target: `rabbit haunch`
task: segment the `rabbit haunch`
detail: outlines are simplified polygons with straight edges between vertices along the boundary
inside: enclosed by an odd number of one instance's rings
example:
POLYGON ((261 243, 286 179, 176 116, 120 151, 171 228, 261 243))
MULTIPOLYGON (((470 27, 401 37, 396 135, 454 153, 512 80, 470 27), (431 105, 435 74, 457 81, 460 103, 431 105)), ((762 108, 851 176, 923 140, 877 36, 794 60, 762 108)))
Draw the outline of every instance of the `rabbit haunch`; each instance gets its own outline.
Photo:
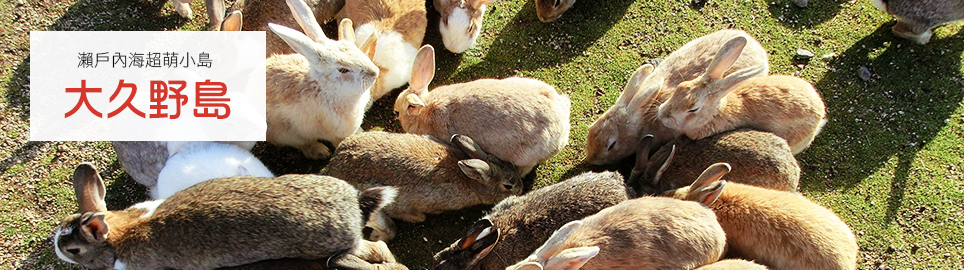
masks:
POLYGON ((394 188, 370 189, 360 193, 344 181, 329 177, 309 175, 289 175, 273 178, 237 177, 215 179, 203 182, 175 194, 165 200, 138 204, 125 210, 106 211, 104 184, 95 170, 90 164, 80 164, 74 174, 74 185, 81 213, 66 217, 57 229, 54 244, 58 257, 70 262, 76 262, 90 268, 107 268, 117 265, 132 269, 206 269, 238 265, 272 259, 285 258, 319 259, 335 255, 352 254, 361 242, 361 226, 368 215, 391 201, 394 196, 394 188))

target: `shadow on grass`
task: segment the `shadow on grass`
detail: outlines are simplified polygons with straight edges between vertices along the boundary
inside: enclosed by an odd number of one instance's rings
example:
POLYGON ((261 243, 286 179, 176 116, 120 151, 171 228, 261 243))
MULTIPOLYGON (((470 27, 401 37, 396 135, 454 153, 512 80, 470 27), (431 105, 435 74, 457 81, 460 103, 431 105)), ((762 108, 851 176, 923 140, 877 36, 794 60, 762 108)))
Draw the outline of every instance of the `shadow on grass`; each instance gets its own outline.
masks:
POLYGON ((890 30, 895 21, 881 26, 871 34, 863 38, 828 64, 829 71, 815 86, 821 93, 827 105, 829 121, 806 154, 800 156, 804 188, 809 189, 822 180, 824 185, 833 188, 850 188, 858 184, 895 158, 897 163, 892 180, 885 223, 892 222, 902 202, 913 161, 919 150, 933 139, 944 126, 946 120, 958 107, 964 95, 964 79, 961 74, 961 54, 964 49, 964 40, 953 37, 935 39, 924 47, 893 36, 890 30), (865 82, 857 76, 862 65, 872 72, 872 80, 865 82))
POLYGON ((796 30, 809 29, 828 21, 839 13, 843 9, 845 4, 849 6, 851 1, 845 0, 810 0, 808 6, 804 8, 797 7, 792 0, 784 0, 772 1, 767 1, 767 8, 773 17, 784 26, 796 30))
MULTIPOLYGON (((12 75, 5 87, 4 92, 4 97, 8 106, 14 109, 22 120, 27 120, 29 117, 29 111, 30 107, 29 100, 29 86, 30 82, 29 79, 30 69, 29 62, 29 54, 12 70, 12 75)), ((4 167, 2 171, 7 171, 4 167)))
MULTIPOLYGON (((161 15, 164 5, 169 1, 160 1, 154 0, 150 1, 132 0, 123 1, 107 4, 97 0, 82 0, 71 5, 65 14, 47 28, 51 31, 160 31, 176 28, 188 22, 172 12, 167 15, 161 15)), ((202 13, 196 15, 194 19, 201 19, 206 16, 202 13)), ((196 14, 200 10, 195 10, 196 14)))
POLYGON ((634 1, 627 0, 601 1, 579 1, 557 21, 550 23, 543 23, 538 20, 533 1, 527 2, 505 27, 498 31, 498 37, 493 42, 480 63, 470 66, 454 75, 458 81, 467 81, 482 78, 503 78, 516 75, 521 71, 527 71, 557 66, 568 62, 580 55, 614 26, 623 16, 634 1))
POLYGON ((43 147, 49 143, 45 141, 27 141, 26 143, 15 151, 8 157, 0 161, 0 175, 6 174, 9 169, 15 165, 20 164, 25 161, 33 160, 39 153, 43 151, 43 147))

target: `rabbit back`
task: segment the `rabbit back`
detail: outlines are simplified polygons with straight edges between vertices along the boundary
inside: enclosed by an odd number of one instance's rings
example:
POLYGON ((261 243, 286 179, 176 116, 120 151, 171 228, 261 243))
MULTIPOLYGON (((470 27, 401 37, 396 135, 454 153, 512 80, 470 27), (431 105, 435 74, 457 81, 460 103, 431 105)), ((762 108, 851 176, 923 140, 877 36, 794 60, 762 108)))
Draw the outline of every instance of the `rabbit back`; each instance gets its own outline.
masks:
POLYGON ((539 162, 548 159, 560 151, 567 145, 570 127, 569 118, 571 104, 567 96, 561 95, 551 86, 538 80, 522 78, 510 78, 502 80, 484 79, 470 82, 439 87, 431 91, 425 99, 425 107, 419 116, 400 114, 399 119, 406 132, 431 135, 437 138, 447 138, 455 134, 462 134, 473 138, 480 146, 493 155, 520 167, 520 172, 526 173, 539 162))
POLYGON ((198 183, 215 178, 237 176, 275 177, 253 154, 237 146, 218 142, 193 142, 183 146, 176 154, 171 157, 158 175, 158 185, 150 189, 151 197, 155 199, 166 198, 179 191, 198 183))
POLYGON ((717 215, 719 221, 727 235, 730 255, 757 261, 774 269, 856 269, 857 242, 851 230, 834 212, 812 202, 800 195, 734 183, 728 183, 716 202, 711 207, 717 215))
POLYGON ((723 255, 726 238, 712 211, 694 202, 687 202, 669 198, 641 197, 612 206, 584 219, 583 227, 567 239, 563 246, 567 247, 600 246, 600 252, 595 258, 586 263, 582 269, 691 269, 717 260, 723 255))
POLYGON ((269 259, 292 258, 317 259, 352 251, 361 237, 362 215, 359 209, 358 191, 343 181, 330 177, 306 175, 287 175, 275 178, 236 177, 215 179, 198 184, 173 195, 158 207, 150 217, 129 227, 126 236, 114 243, 118 260, 123 262, 131 269, 153 269, 165 267, 208 268, 237 265, 269 259))
MULTIPOLYGON (((661 148, 653 157, 664 157, 671 149, 671 145, 677 145, 675 156, 658 180, 657 193, 690 185, 701 173, 706 168, 715 163, 724 162, 731 164, 734 169, 724 177, 729 181, 778 190, 796 192, 799 183, 800 169, 798 164, 785 140, 771 133, 745 129, 740 129, 697 140, 681 137, 661 148)), ((654 177, 665 159, 653 158, 647 168, 647 176, 654 177)))
POLYGON ((705 265, 695 269, 697 270, 767 270, 767 267, 754 262, 740 259, 726 259, 728 260, 723 260, 710 264, 705 265))
MULTIPOLYGON (((472 158, 466 154, 452 146, 425 135, 388 133, 384 132, 363 132, 349 137, 339 145, 328 166, 328 174, 337 178, 346 180, 357 188, 362 189, 380 186, 392 186, 398 189, 399 193, 394 202, 383 209, 389 216, 411 222, 421 222, 424 218, 424 213, 439 213, 480 204, 494 204, 512 194, 510 191, 484 185, 480 181, 468 178, 459 167, 458 161, 472 158)), ((501 171, 508 171, 491 177, 517 177, 513 168, 507 164, 501 171)), ((518 179, 517 192, 521 194, 521 180, 518 179)))
POLYGON ((111 144, 117 155, 118 161, 127 173, 137 182, 147 187, 154 187, 157 183, 158 175, 163 168, 170 155, 168 151, 167 142, 157 141, 112 141, 111 144))

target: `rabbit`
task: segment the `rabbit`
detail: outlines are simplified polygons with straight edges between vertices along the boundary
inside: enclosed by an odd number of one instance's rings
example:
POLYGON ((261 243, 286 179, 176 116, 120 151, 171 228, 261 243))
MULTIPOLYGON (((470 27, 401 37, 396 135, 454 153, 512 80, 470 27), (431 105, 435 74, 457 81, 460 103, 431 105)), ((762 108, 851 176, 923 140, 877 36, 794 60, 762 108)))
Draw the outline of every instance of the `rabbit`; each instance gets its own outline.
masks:
POLYGON ((549 238, 553 230, 570 221, 581 219, 635 196, 631 189, 626 187, 621 176, 614 172, 587 172, 544 188, 538 189, 521 196, 510 196, 493 207, 490 213, 471 226, 465 236, 434 256, 434 269, 439 270, 464 269, 502 269, 524 258, 549 238))
POLYGON ((276 145, 291 146, 300 149, 306 157, 314 159, 328 158, 332 149, 326 143, 336 146, 345 138, 361 131, 362 118, 370 99, 370 90, 378 74, 378 68, 353 42, 354 36, 350 20, 343 20, 339 26, 340 41, 331 40, 326 37, 306 4, 299 0, 288 0, 306 35, 287 27, 269 23, 269 29, 280 37, 299 54, 287 55, 273 55, 266 60, 266 103, 267 141, 276 145))
POLYGON ((627 181, 631 187, 638 187, 637 192, 641 194, 655 194, 689 185, 698 177, 702 169, 719 162, 726 162, 734 165, 734 171, 729 174, 732 181, 766 188, 791 192, 797 192, 800 175, 800 168, 785 140, 771 133, 745 129, 740 129, 719 134, 699 140, 692 140, 685 137, 678 138, 665 145, 650 157, 642 153, 649 153, 652 136, 645 136, 640 143, 640 149, 637 153, 636 164, 627 181))
POLYGON ((362 47, 364 42, 370 37, 376 37, 377 43, 374 49, 375 53, 371 59, 380 69, 379 75, 371 91, 372 101, 377 100, 394 89, 399 88, 408 83, 412 72, 411 68, 417 52, 423 41, 427 25, 427 14, 424 0, 348 0, 337 17, 350 19, 355 23, 356 45, 362 47))
MULTIPOLYGON (((345 259, 334 259, 332 266, 339 268, 350 269, 368 269, 391 270, 407 270, 408 268, 397 262, 395 258, 385 243, 381 241, 373 242, 362 240, 362 243, 352 256, 349 256, 345 259)), ((285 258, 281 259, 268 260, 234 267, 218 268, 220 270, 250 270, 273 269, 296 270, 327 270, 329 261, 325 259, 314 260, 304 259, 285 258)))
MULTIPOLYGON (((697 140, 726 131, 746 127, 773 133, 786 140, 794 154, 798 154, 808 147, 827 121, 825 105, 820 95, 808 81, 796 77, 783 75, 756 76, 766 71, 766 66, 756 66, 743 69, 724 77, 712 75, 682 83, 666 102, 659 106, 658 113, 659 120, 666 126, 683 132, 689 138, 697 140)), ((720 74, 716 71, 729 69, 729 61, 721 61, 719 65, 710 65, 708 74, 720 74)))
MULTIPOLYGON (((205 0, 205 5, 208 11, 209 19, 208 30, 218 30, 224 18, 225 11, 224 0, 205 0)), ((189 20, 193 18, 193 12, 189 5, 192 0, 169 0, 174 7, 176 11, 181 17, 189 20)))
MULTIPOLYGON (((163 168, 169 158, 177 152, 179 148, 189 142, 165 141, 112 141, 111 146, 115 151, 119 162, 126 172, 137 182, 149 188, 156 187, 158 180, 158 175, 163 168)), ((222 142, 232 144, 249 151, 254 147, 255 142, 222 142)))
POLYGON ((615 162, 632 155, 638 148, 637 144, 644 135, 653 133, 656 149, 682 133, 663 125, 657 118, 657 107, 667 100, 681 83, 701 76, 710 64, 718 59, 735 59, 732 69, 723 74, 728 74, 743 68, 762 65, 765 69, 764 74, 768 71, 768 61, 767 52, 760 43, 743 31, 731 29, 717 31, 688 42, 665 58, 657 68, 648 64, 640 67, 634 73, 615 104, 611 107, 590 126, 587 139, 587 155, 585 161, 591 164, 601 165, 615 162))
POLYGON ((753 262, 740 259, 729 259, 725 260, 722 260, 711 264, 705 265, 695 269, 696 270, 768 270, 767 267, 753 262))
MULTIPOLYGON (((388 217, 379 213, 377 217, 383 219, 390 217, 409 222, 421 222, 425 220, 425 212, 434 214, 481 204, 494 204, 511 195, 521 195, 523 190, 522 180, 517 174, 514 166, 487 153, 467 136, 456 134, 450 138, 452 146, 426 135, 390 133, 373 131, 361 133, 349 137, 339 145, 328 165, 328 175, 344 180, 361 189, 382 186, 394 186, 399 192, 394 201, 382 210, 388 217)), ((394 228, 380 228, 374 225, 373 240, 389 240, 394 234, 394 228)), ((390 222, 382 219, 381 224, 390 222)))
POLYGON ((461 53, 474 46, 482 30, 484 16, 488 4, 491 4, 492 0, 433 0, 433 6, 440 14, 439 31, 443 41, 444 47, 452 53, 461 53))
POLYGON ((198 183, 215 178, 238 176, 275 177, 255 156, 246 150, 234 145, 217 142, 192 142, 180 147, 179 151, 169 158, 158 175, 157 185, 149 189, 150 197, 156 200, 166 198, 179 191, 198 183))
POLYGON ((505 270, 533 269, 548 270, 586 269, 691 269, 717 261, 723 254, 726 241, 726 237, 713 212, 697 203, 667 198, 645 196, 622 202, 581 220, 569 222, 556 231, 545 243, 527 258, 512 266, 508 266, 505 270), (595 258, 590 260, 584 255, 591 255, 595 258), (585 249, 595 247, 595 251, 585 249))
POLYGON ((391 202, 396 190, 390 187, 372 188, 360 193, 350 185, 336 178, 312 175, 289 175, 273 178, 235 177, 214 179, 200 183, 162 200, 144 202, 119 211, 106 211, 104 184, 92 164, 79 164, 74 173, 74 186, 81 213, 66 217, 55 230, 53 242, 56 255, 63 260, 90 268, 136 269, 207 269, 240 265, 271 259, 289 258, 320 259, 335 257, 334 263, 349 263, 365 249, 358 246, 369 243, 360 241, 362 225, 370 213, 391 202))
POLYGON ((551 22, 556 20, 561 17, 561 15, 571 8, 575 1, 576 0, 535 0, 535 4, 537 15, 540 21, 545 22, 551 22))
POLYGON ((716 214, 719 222, 727 236, 729 256, 750 259, 774 269, 856 269, 856 257, 858 249, 855 237, 850 228, 830 210, 812 202, 801 195, 783 191, 773 190, 719 180, 731 169, 727 163, 718 163, 707 167, 691 186, 684 187, 666 192, 664 196, 701 202, 711 208, 716 214))
POLYGON ((428 44, 419 49, 413 69, 411 83, 397 98, 394 108, 402 128, 408 133, 427 134, 439 138, 448 138, 457 133, 471 137, 489 153, 516 166, 520 175, 526 175, 540 162, 547 160, 560 151, 568 144, 570 128, 569 117, 571 106, 568 96, 559 94, 554 87, 536 79, 513 77, 501 80, 487 79, 438 87, 429 92, 428 86, 434 75, 434 49, 428 44))
MULTIPOLYGON (((306 8, 301 12, 312 11, 307 14, 300 14, 298 9, 290 8, 285 0, 240 0, 233 5, 233 13, 244 13, 242 23, 237 23, 238 27, 225 28, 225 23, 222 23, 222 31, 231 30, 240 30, 240 25, 245 25, 245 31, 269 31, 268 22, 292 28, 299 28, 299 20, 313 20, 317 22, 324 22, 333 18, 336 13, 340 11, 345 4, 344 0, 307 0, 304 4, 306 8)), ((297 53, 277 35, 266 34, 266 57, 276 54, 292 54, 297 53)), ((229 21, 232 15, 228 15, 225 21, 229 21)))
POLYGON ((899 37, 911 40, 923 45, 927 43, 933 35, 932 29, 941 25, 964 19, 964 0, 916 0, 912 1, 902 0, 873 0, 875 6, 884 11, 900 19, 900 21, 892 27, 892 32, 899 37))

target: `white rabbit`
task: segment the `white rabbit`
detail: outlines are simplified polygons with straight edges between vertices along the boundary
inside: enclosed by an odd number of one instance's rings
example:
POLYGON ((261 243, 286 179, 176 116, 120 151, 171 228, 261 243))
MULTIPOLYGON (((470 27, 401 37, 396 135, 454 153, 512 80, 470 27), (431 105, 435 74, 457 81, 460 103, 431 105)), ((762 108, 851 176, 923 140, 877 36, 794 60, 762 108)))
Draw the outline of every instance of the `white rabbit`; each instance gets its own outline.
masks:
POLYGON ((435 8, 441 15, 439 26, 439 30, 441 34, 445 48, 454 53, 461 53, 470 48, 474 45, 481 32, 483 20, 487 5, 493 0, 434 0, 433 3, 435 8))
POLYGON ((178 151, 168 159, 165 165, 158 175, 157 185, 149 190, 152 199, 162 199, 193 185, 210 179, 235 176, 273 177, 275 176, 254 156, 249 152, 235 145, 216 142, 191 142, 180 147, 178 151))
MULTIPOLYGON (((172 141, 112 141, 111 145, 115 151, 119 162, 126 172, 137 182, 150 189, 156 186, 158 180, 158 175, 165 165, 168 159, 176 153, 181 147, 190 142, 172 141)), ((222 142, 235 145, 245 150, 251 150, 254 146, 256 142, 222 142)))

